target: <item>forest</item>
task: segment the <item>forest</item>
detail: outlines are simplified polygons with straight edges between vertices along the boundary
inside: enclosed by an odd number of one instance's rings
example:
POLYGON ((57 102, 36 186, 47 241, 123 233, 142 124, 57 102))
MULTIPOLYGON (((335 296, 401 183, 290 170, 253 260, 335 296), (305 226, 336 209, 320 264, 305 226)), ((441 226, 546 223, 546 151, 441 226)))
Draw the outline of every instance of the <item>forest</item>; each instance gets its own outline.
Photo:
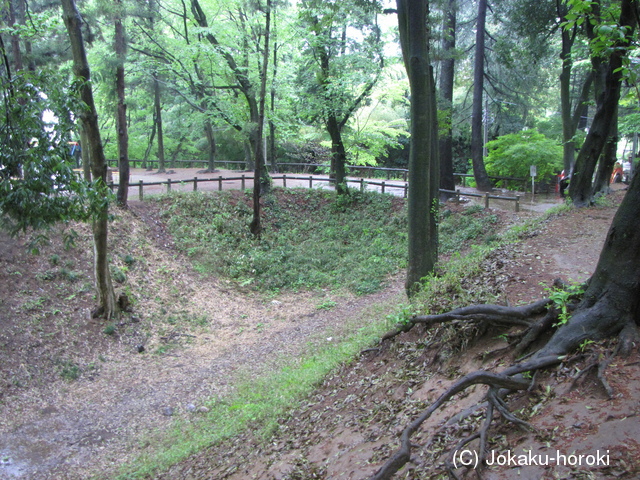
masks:
MULTIPOLYGON (((282 460, 285 478, 471 478, 500 446, 555 440, 536 423, 535 413, 578 388, 592 388, 612 402, 625 398, 618 376, 634 374, 640 310, 640 181, 637 176, 640 91, 637 84, 640 6, 636 0, 343 0, 62 0, 58 2, 6 0, 0 8, 0 237, 3 247, 0 351, 4 389, 0 395, 11 439, 0 443, 0 474, 27 478, 189 478, 190 468, 203 478, 247 478, 252 467, 236 459, 257 454, 236 446, 286 443, 300 458, 264 454, 250 474, 260 478, 282 460), (362 399, 362 425, 388 415, 394 419, 370 431, 342 430, 350 442, 375 444, 363 464, 353 449, 338 471, 327 455, 299 447, 315 440, 277 436, 311 431, 318 406, 301 407, 309 396, 328 398, 343 390, 341 417, 350 397, 362 399), (132 171, 168 176, 186 167, 205 175, 231 170, 250 173, 249 191, 181 193, 130 199, 132 171), (47 463, 42 475, 20 448, 42 419, 14 425, 17 411, 30 411, 30 395, 42 402, 43 416, 81 408, 85 429, 61 419, 68 444, 55 454, 70 461, 47 463), (508 215, 499 209, 460 205, 460 180, 467 177, 470 190, 486 196, 532 180, 559 206, 544 215, 508 215), (516 264, 530 260, 516 245, 528 245, 559 264, 560 277, 541 279, 545 286, 513 297, 508 283, 522 274, 516 264), (405 171, 406 199, 353 187, 349 177, 359 166, 405 171), (99 409, 99 391, 91 389, 89 408, 81 407, 83 382, 110 381, 114 409, 126 406, 132 389, 131 412, 145 411, 141 424, 99 409), (328 175, 330 189, 276 188, 272 176, 300 170, 328 175), (177 365, 193 383, 189 395, 166 370, 177 357, 190 359, 177 365), (101 457, 87 474, 82 461, 111 442, 121 459, 101 457), (574 276, 561 248, 569 243, 573 259, 588 251, 589 263, 574 276), (216 361, 220 384, 207 390, 207 371, 197 350, 216 361), (161 412, 161 426, 143 440, 150 410, 161 412), (474 452, 475 465, 457 463, 459 451, 474 452), (119 431, 141 451, 138 459, 117 437, 119 431), (558 246, 530 245, 540 233, 558 246), (136 379, 128 389, 121 383, 119 369, 136 379), (505 441, 511 428, 532 434, 505 441), (601 219, 589 240, 585 224, 601 219), (471 361, 473 348, 483 349, 482 362, 471 361), (153 395, 140 396, 155 374, 153 395), (392 380, 394 363, 405 378, 392 380), (447 387, 428 382, 437 373, 447 387), (209 448, 217 464, 202 460, 209 448), (361 386, 344 382, 355 374, 361 386), (282 360, 268 355, 282 348, 282 360)), ((618 454, 615 468, 631 479, 639 466, 618 454)), ((632 437, 636 422, 623 424, 632 437)))

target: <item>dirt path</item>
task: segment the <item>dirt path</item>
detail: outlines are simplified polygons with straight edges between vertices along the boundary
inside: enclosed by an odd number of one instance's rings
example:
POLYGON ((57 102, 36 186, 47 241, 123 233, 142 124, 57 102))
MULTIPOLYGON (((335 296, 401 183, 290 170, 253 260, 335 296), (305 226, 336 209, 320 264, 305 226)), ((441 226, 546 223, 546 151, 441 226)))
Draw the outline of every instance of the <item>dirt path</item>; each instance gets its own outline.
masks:
MULTIPOLYGON (((144 206, 133 204, 133 216, 126 214, 124 220, 135 223, 129 252, 136 258, 145 259, 154 269, 140 265, 131 269, 128 281, 146 294, 137 299, 133 315, 125 318, 111 338, 103 334, 104 321, 88 320, 86 310, 70 311, 61 328, 46 327, 40 332, 24 332, 18 322, 10 322, 9 315, 34 315, 20 307, 24 299, 20 292, 42 289, 41 298, 47 297, 43 321, 54 322, 52 311, 68 312, 54 300, 56 285, 41 281, 16 287, 16 296, 3 298, 1 316, 5 334, 0 340, 11 365, 5 365, 0 410, 0 480, 86 479, 93 474, 109 472, 143 452, 150 437, 171 425, 175 419, 195 415, 205 401, 225 396, 232 387, 236 373, 248 368, 257 373, 274 368, 283 358, 299 355, 309 342, 324 341, 340 334, 341 328, 368 306, 382 302, 400 303, 403 294, 402 279, 394 279, 388 289, 373 295, 358 297, 321 292, 283 295, 271 300, 227 287, 223 282, 202 278, 174 251, 170 239, 144 206), (13 374, 28 362, 35 364, 42 361, 38 371, 54 370, 37 382, 24 381, 23 386, 12 384, 13 374), (31 355, 45 337, 60 338, 59 350, 41 353, 40 361, 31 355), (79 366, 79 378, 68 381, 55 374, 63 357, 65 363, 79 366), (71 339, 77 332, 75 326, 90 322, 88 335, 79 340, 71 339), (316 307, 329 299, 337 305, 328 311, 316 307), (177 326, 172 325, 171 314, 183 316, 183 322, 177 326), (183 326, 190 321, 197 323, 192 329, 183 326), (145 353, 137 353, 138 345, 144 345, 145 353), (146 244, 145 237, 155 239, 146 244), (44 290, 52 290, 50 298, 44 290)), ((10 259, 0 265, 4 282, 14 278, 26 279, 28 267, 37 277, 50 270, 46 260, 54 254, 47 250, 35 262, 17 245, 10 259), (16 266, 24 263, 25 268, 18 278, 16 266)), ((113 229, 113 242, 119 242, 119 226, 113 229)), ((7 245, 14 240, 1 238, 7 245)))
MULTIPOLYGON (((116 327, 115 336, 104 335, 104 322, 88 319, 87 308, 92 304, 91 291, 63 278, 62 263, 85 273, 83 279, 89 279, 88 232, 81 230, 77 249, 63 253, 59 243, 46 247, 36 260, 23 252, 23 243, 1 237, 0 284, 12 287, 0 303, 0 354, 3 365, 0 389, 0 480, 87 479, 91 474, 112 472, 120 465, 143 452, 154 432, 168 427, 177 417, 188 418, 208 399, 224 396, 232 386, 235 373, 247 365, 256 371, 272 368, 285 355, 296 355, 310 340, 323 341, 339 333, 341 326, 371 304, 389 302, 396 304, 403 300, 402 279, 397 277, 386 290, 367 297, 338 296, 317 292, 266 299, 230 288, 224 282, 202 278, 175 252, 161 225, 143 209, 134 207, 133 214, 123 214, 121 222, 133 224, 132 229, 116 224, 111 239, 122 254, 113 260, 122 267, 125 252, 138 261, 129 268, 128 281, 134 291, 142 292, 135 302, 134 312, 116 327), (330 298, 337 306, 327 312, 316 307, 330 298), (60 377, 66 367, 69 372, 67 379, 60 377), (174 320, 179 317, 184 320, 176 326, 174 320), (137 353, 140 346, 145 348, 145 354, 137 353), (28 300, 34 307, 23 307, 28 300)), ((548 280, 551 272, 577 279, 591 270, 610 221, 611 212, 594 213, 590 210, 583 214, 584 223, 568 225, 550 223, 546 230, 518 247, 529 262, 514 266, 518 280, 509 291, 510 298, 518 300, 541 288, 534 274, 548 280), (575 245, 583 245, 576 257, 575 245)))

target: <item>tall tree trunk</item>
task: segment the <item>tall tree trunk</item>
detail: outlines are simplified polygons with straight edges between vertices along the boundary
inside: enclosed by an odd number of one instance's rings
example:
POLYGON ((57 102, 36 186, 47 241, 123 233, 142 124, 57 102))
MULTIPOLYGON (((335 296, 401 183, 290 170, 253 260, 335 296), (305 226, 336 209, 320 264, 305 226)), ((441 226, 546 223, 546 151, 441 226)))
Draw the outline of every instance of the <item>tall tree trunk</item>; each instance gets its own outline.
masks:
POLYGON ((208 117, 205 121, 204 128, 208 146, 208 163, 207 172, 212 174, 215 170, 215 162, 217 149, 216 146, 214 133, 213 128, 211 122, 208 117))
POLYGON ((153 77, 154 95, 154 102, 155 118, 157 133, 157 142, 158 150, 157 154, 158 160, 158 173, 162 173, 166 172, 165 161, 164 140, 163 135, 162 112, 160 93, 160 87, 157 75, 154 71, 153 77))
MULTIPOLYGON (((442 109, 447 112, 445 120, 447 125, 445 133, 440 138, 439 144, 440 158, 440 188, 447 190, 455 190, 455 185, 453 163, 452 120, 453 97, 455 68, 456 25, 457 9, 457 0, 449 0, 448 3, 443 26, 443 32, 442 49, 444 58, 441 63, 440 84, 440 92, 442 99, 442 109)), ((450 194, 442 194, 444 199, 449 198, 450 194)))
POLYGON ((599 258, 597 266, 581 302, 567 324, 562 326, 536 355, 540 357, 557 354, 563 355, 578 347, 585 339, 596 340, 606 338, 619 334, 628 328, 635 329, 640 317, 640 231, 638 219, 640 219, 640 176, 635 175, 623 200, 613 220, 599 258))
MULTIPOLYGON (((561 57, 562 67, 559 79, 560 83, 561 111, 563 134, 563 163, 565 174, 569 175, 572 170, 575 156, 575 143, 573 140, 575 133, 572 120, 571 103, 571 80, 572 68, 571 51, 575 34, 561 27, 561 57)), ((564 19, 567 9, 565 4, 558 2, 559 8, 562 8, 562 18, 564 19)))
MULTIPOLYGON (((11 34, 11 48, 13 56, 14 72, 17 73, 23 70, 22 53, 20 47, 20 37, 16 34, 11 34)), ((18 6, 15 4, 24 0, 8 0, 9 16, 9 26, 14 28, 18 25, 17 14, 18 6)))
MULTIPOLYGON (((81 110, 79 115, 86 134, 86 144, 82 147, 88 149, 90 153, 92 172, 99 198, 106 198, 108 194, 108 188, 106 184, 107 165, 102 146, 97 115, 90 80, 90 70, 87 60, 81 28, 82 19, 76 7, 74 0, 61 0, 63 11, 63 18, 69 35, 75 75, 81 82, 80 91, 80 96, 85 107, 81 110)), ((107 253, 108 227, 108 202, 100 202, 96 207, 93 222, 94 256, 95 278, 99 308, 106 318, 111 318, 117 314, 117 306, 109 269, 107 253)))
POLYGON ((483 109, 484 75, 485 37, 485 32, 487 5, 487 0, 479 0, 478 5, 478 11, 476 29, 476 44, 475 49, 474 72, 473 104, 472 109, 472 136, 471 143, 472 163, 475 181, 478 189, 484 191, 489 191, 493 189, 484 164, 483 153, 484 144, 482 128, 483 126, 483 109))
POLYGON ((608 194, 610 190, 609 186, 614 167, 617 160, 618 132, 618 109, 616 105, 616 111, 613 118, 613 124, 611 127, 611 134, 604 148, 598 164, 596 175, 594 182, 594 194, 608 194))
MULTIPOLYGON (((588 107, 588 98, 595 76, 593 71, 589 72, 583 82, 582 87, 572 112, 571 85, 571 80, 573 69, 572 50, 577 34, 577 28, 570 30, 560 27, 561 39, 561 52, 560 56, 562 64, 561 73, 559 77, 561 105, 561 113, 563 132, 563 165, 566 176, 570 175, 573 170, 575 159, 575 150, 576 144, 574 138, 577 131, 580 127, 582 118, 586 115, 588 107)), ((564 2, 557 0, 557 8, 558 17, 564 21, 568 12, 568 7, 564 2)))
POLYGON ((142 161, 142 168, 144 168, 148 171, 152 170, 151 165, 147 165, 148 160, 151 150, 153 146, 153 141, 154 141, 157 129, 157 123, 156 119, 155 108, 154 109, 152 127, 149 137, 148 143, 142 161))
POLYGON ((118 139, 118 157, 119 183, 117 193, 117 201, 120 207, 127 208, 129 184, 130 170, 128 151, 128 132, 125 97, 125 78, 124 65, 126 53, 126 48, 124 30, 122 22, 121 7, 121 0, 115 0, 117 12, 115 18, 115 50, 117 59, 116 76, 117 112, 116 119, 116 123, 118 139))
POLYGON ((266 88, 269 57, 270 26, 271 16, 271 0, 267 0, 266 5, 263 61, 261 75, 261 82, 259 95, 258 118, 258 122, 256 136, 255 169, 254 178, 253 203, 253 218, 250 227, 251 233, 255 236, 260 236, 262 230, 260 202, 260 197, 263 178, 262 177, 262 170, 264 166, 264 149, 262 144, 264 127, 266 95, 266 88))
POLYGON ((331 139, 331 171, 335 180, 335 184, 336 192, 341 195, 348 193, 348 190, 346 182, 346 151, 341 134, 341 127, 335 115, 331 114, 327 117, 327 129, 331 139))
POLYGON ((435 113, 436 99, 428 46, 428 0, 397 0, 397 5, 400 39, 404 61, 410 83, 411 105, 411 138, 409 159, 408 230, 409 262, 405 287, 408 295, 413 295, 421 279, 433 272, 437 258, 437 251, 432 247, 437 237, 437 215, 439 172, 439 159, 437 153, 437 117, 435 113))
POLYGON ((86 182, 92 182, 92 170, 88 136, 81 120, 79 127, 80 138, 81 154, 83 172, 83 176, 86 182))
POLYGON ((278 60, 278 45, 275 36, 277 32, 276 25, 276 12, 274 8, 273 16, 274 30, 273 62, 273 75, 271 83, 270 96, 270 105, 271 115, 268 122, 269 128, 269 140, 268 155, 272 173, 278 171, 276 153, 276 144, 275 137, 276 127, 273 118, 275 117, 276 107, 276 84, 278 60))
POLYGON ((570 181, 569 194, 574 205, 579 207, 588 205, 592 202, 593 196, 592 178, 599 158, 609 137, 620 96, 621 88, 623 58, 627 55, 630 43, 631 36, 636 25, 636 18, 634 12, 635 0, 622 0, 619 24, 623 27, 628 27, 627 35, 617 43, 610 56, 606 71, 605 85, 592 123, 584 143, 578 155, 575 168, 570 181))

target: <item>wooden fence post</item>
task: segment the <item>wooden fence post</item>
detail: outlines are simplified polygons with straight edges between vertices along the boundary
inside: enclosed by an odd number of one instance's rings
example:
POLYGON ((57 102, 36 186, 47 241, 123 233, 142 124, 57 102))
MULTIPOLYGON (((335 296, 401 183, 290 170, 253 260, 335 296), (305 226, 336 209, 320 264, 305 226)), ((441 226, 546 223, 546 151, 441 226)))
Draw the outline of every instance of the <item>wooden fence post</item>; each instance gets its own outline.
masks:
POLYGON ((168 178, 167 181, 167 192, 168 194, 171 190, 171 184, 172 182, 170 178, 168 178))
POLYGON ((139 183, 139 200, 142 201, 143 201, 143 180, 140 180, 139 183))
POLYGON ((286 174, 283 174, 283 188, 286 188, 287 187, 286 182, 286 174))
POLYGON ((197 191, 197 184, 198 180, 197 175, 195 178, 194 176, 193 191, 197 191))
POLYGON ((218 181, 218 191, 221 191, 222 189, 222 183, 223 177, 221 176, 219 176, 218 181))
POLYGON ((385 193, 385 181, 382 181, 381 184, 381 193, 385 193))
POLYGON ((360 180, 360 191, 364 193, 365 187, 364 179, 362 177, 360 180))
POLYGON ((244 191, 245 189, 245 176, 243 173, 241 176, 241 190, 244 191))
POLYGON ((517 195, 515 197, 515 211, 516 213, 520 211, 520 197, 521 196, 517 195))
POLYGON ((311 174, 309 177, 309 188, 312 189, 313 176, 311 174))
POLYGON ((485 209, 488 209, 489 207, 489 195, 487 192, 484 196, 485 200, 485 209))

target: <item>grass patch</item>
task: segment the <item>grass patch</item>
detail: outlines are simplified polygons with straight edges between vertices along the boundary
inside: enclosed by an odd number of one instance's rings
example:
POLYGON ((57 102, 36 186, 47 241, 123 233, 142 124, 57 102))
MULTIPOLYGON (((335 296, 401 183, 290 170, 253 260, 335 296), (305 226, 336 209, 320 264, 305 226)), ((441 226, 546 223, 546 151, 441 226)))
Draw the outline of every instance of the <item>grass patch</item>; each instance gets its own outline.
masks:
MULTIPOLYGON (((238 285, 269 293, 277 293, 283 290, 310 290, 316 288, 344 288, 358 295, 373 293, 382 288, 388 275, 407 267, 407 215, 403 199, 374 192, 353 191, 348 197, 337 197, 335 192, 316 189, 278 189, 264 199, 264 232, 260 239, 253 238, 248 227, 252 215, 250 195, 238 191, 178 193, 154 197, 178 248, 193 259, 199 272, 206 275, 222 276, 234 280, 238 285)), ((477 207, 468 207, 460 215, 444 210, 440 222, 440 251, 445 254, 458 251, 472 243, 481 243, 492 235, 498 217, 477 207)))
POLYGON ((230 278, 242 286, 251 286, 263 292, 277 292, 283 289, 302 290, 317 288, 345 288, 357 294, 367 294, 380 289, 389 274, 406 267, 406 216, 402 199, 370 192, 354 192, 346 199, 336 199, 335 193, 330 191, 301 189, 276 189, 264 201, 264 232, 259 240, 250 235, 248 227, 251 217, 250 198, 246 193, 232 192, 174 194, 155 199, 161 206, 163 216, 180 249, 195 260, 200 272, 230 278))
POLYGON ((477 242, 486 239, 495 240, 495 236, 491 236, 495 226, 499 221, 498 215, 488 213, 481 207, 475 206, 471 206, 464 209, 461 215, 455 215, 447 214, 448 210, 443 211, 439 227, 439 251, 443 254, 449 254, 460 250, 461 246, 466 244, 471 241, 477 242))

